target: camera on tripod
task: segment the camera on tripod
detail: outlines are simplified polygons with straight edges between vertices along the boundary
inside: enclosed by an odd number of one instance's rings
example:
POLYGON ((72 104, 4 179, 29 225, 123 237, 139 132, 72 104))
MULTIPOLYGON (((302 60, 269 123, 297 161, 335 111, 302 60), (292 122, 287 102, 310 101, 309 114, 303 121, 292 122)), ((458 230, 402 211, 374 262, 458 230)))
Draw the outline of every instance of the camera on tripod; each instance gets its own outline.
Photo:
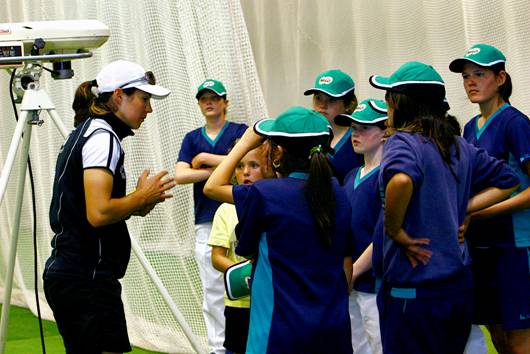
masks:
POLYGON ((17 74, 12 88, 16 96, 15 101, 20 104, 25 90, 31 85, 38 85, 42 70, 50 71, 53 79, 69 79, 73 77, 74 73, 71 66, 71 60, 92 57, 90 50, 97 48, 105 43, 110 35, 110 29, 98 20, 64 20, 62 21, 47 21, 12 23, 0 23, 0 67, 9 71, 16 68, 22 68, 17 74), (45 68, 43 64, 47 62, 52 63, 52 69, 45 68))
POLYGON ((47 21, 12 23, 0 23, 0 68, 10 68, 21 67, 27 62, 52 62, 54 71, 51 76, 57 79, 67 79, 72 77, 71 60, 91 56, 90 49, 98 48, 107 41, 110 34, 109 28, 98 20, 66 20, 62 21, 47 21))

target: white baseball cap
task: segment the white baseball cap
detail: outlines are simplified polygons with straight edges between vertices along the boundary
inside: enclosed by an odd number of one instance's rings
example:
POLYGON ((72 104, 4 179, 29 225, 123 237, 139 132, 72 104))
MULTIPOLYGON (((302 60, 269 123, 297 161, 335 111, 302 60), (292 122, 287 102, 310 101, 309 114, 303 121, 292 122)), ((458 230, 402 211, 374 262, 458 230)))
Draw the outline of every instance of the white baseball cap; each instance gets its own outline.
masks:
POLYGON ((152 72, 147 72, 139 65, 130 61, 118 60, 107 64, 96 76, 97 88, 98 93, 112 92, 119 88, 125 89, 128 88, 135 88, 148 93, 151 94, 154 99, 162 99, 166 97, 170 94, 170 90, 154 84, 155 82, 154 76, 152 72))

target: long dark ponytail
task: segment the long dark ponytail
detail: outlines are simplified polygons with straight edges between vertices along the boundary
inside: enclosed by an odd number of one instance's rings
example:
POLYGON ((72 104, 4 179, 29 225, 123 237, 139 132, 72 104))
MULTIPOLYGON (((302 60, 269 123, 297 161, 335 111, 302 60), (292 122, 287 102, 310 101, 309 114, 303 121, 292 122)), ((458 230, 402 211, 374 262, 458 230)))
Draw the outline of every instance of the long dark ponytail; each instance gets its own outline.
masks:
POLYGON ((315 219, 316 225, 320 235, 322 243, 327 246, 331 246, 335 223, 335 215, 336 203, 332 183, 333 172, 329 163, 328 157, 322 150, 320 146, 313 148, 310 153, 309 172, 309 176, 305 186, 305 195, 310 209, 315 219))
MULTIPOLYGON (((332 237, 334 230, 336 204, 332 184, 333 171, 327 156, 328 149, 323 148, 320 144, 310 149, 306 144, 301 143, 297 147, 295 142, 294 146, 285 144, 281 145, 282 151, 281 161, 274 167, 276 172, 283 176, 287 176, 293 172, 301 172, 309 174, 304 187, 306 200, 309 208, 314 218, 315 223, 323 245, 330 246, 332 242, 332 237), (300 145, 306 146, 300 149, 300 145)), ((273 145, 273 149, 278 150, 278 145, 273 145)))

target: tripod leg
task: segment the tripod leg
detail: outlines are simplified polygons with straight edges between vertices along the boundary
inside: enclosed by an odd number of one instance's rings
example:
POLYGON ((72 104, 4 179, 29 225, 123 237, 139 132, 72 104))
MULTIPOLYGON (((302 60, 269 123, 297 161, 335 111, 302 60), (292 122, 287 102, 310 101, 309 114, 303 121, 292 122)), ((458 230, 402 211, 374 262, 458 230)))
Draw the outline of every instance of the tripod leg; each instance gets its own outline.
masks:
MULTIPOLYGON (((24 124, 24 131, 23 143, 19 163, 19 167, 20 175, 18 180, 16 196, 16 201, 15 218, 12 227, 8 260, 8 264, 6 273, 4 289, 4 295, 1 318, 0 325, 0 354, 4 354, 7 334, 7 326, 9 318, 9 312, 11 300, 11 295, 13 283, 13 279, 16 257, 19 232, 20 220, 26 176, 27 164, 29 153, 30 142, 31 138, 32 126, 28 124, 24 124)), ((26 121, 27 116, 27 112, 23 112, 20 119, 26 121)))
POLYGON ((10 175, 12 171, 12 166, 14 162, 18 148, 25 126, 27 126, 27 117, 28 111, 22 112, 13 135, 8 152, 4 166, 1 173, 0 182, 0 204, 2 203, 5 192, 7 187, 7 183, 10 175))
POLYGON ((52 119, 62 136, 66 139, 67 136, 69 132, 58 114, 55 109, 48 109, 47 111, 49 115, 52 119))

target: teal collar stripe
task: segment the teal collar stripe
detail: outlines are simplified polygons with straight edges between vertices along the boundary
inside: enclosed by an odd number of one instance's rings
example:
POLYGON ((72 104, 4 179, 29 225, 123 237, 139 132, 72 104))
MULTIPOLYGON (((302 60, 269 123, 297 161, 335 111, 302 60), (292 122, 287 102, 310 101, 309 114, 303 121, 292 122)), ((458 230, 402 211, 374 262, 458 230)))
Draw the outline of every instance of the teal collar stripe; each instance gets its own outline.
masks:
POLYGON ((362 178, 361 175, 361 170, 366 166, 363 166, 359 168, 355 177, 354 188, 355 189, 363 182, 372 175, 378 172, 380 168, 380 166, 375 167, 375 168, 370 171, 365 175, 362 178))
POLYGON ((225 121, 225 123, 220 131, 217 135, 215 139, 213 140, 208 136, 206 132, 206 128, 203 126, 201 129, 201 133, 206 140, 210 145, 215 146, 216 144, 222 136, 224 132, 229 125, 229 121, 225 121))
MULTIPOLYGON (((333 148, 335 152, 339 151, 343 146, 345 143, 351 140, 352 128, 351 130, 351 126, 339 141, 333 148)), ((333 159, 333 156, 330 157, 333 159)))
POLYGON ((392 287, 391 290, 390 295, 395 298, 408 299, 412 299, 416 298, 416 288, 402 288, 392 287))
POLYGON ((297 179, 306 180, 309 178, 309 173, 299 172, 293 172, 289 174, 288 177, 297 179))
POLYGON ((476 116, 475 125, 476 138, 479 139, 486 129, 497 116, 511 105, 507 104, 509 103, 505 103, 494 112, 493 114, 481 128, 478 127, 478 121, 480 117, 480 115, 476 116))

